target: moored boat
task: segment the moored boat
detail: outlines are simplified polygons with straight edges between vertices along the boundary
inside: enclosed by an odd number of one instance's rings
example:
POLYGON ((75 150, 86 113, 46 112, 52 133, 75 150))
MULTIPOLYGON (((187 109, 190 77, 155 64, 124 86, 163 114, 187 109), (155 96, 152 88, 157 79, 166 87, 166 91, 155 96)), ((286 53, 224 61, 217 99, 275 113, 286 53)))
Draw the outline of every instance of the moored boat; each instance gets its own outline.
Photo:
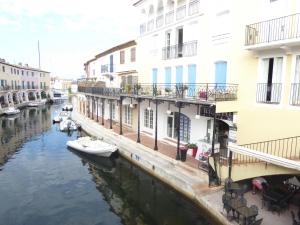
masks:
POLYGON ((67 104, 63 106, 62 110, 65 111, 72 111, 73 110, 73 106, 71 104, 67 104))
POLYGON ((70 119, 70 115, 71 116, 69 112, 60 112, 59 115, 55 116, 53 120, 53 123, 59 123, 64 120, 69 119, 70 119))
POLYGON ((110 157, 112 154, 113 153, 117 151, 117 146, 109 144, 100 140, 94 139, 90 137, 81 137, 76 140, 67 142, 67 146, 72 148, 73 149, 86 153, 104 157, 110 157))
POLYGON ((60 131, 73 131, 77 130, 77 126, 75 122, 72 120, 70 119, 66 119, 60 122, 60 131))
POLYGON ((4 110, 4 114, 7 115, 14 115, 20 113, 20 110, 14 107, 8 107, 8 108, 4 110))

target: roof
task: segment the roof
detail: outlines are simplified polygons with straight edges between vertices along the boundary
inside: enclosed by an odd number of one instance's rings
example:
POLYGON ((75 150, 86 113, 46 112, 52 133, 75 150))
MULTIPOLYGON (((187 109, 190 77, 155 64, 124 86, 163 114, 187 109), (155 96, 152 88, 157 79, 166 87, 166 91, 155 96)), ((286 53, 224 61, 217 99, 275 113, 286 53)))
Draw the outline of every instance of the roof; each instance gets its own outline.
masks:
POLYGON ((119 50, 129 47, 136 45, 136 41, 134 40, 130 40, 132 41, 129 41, 125 43, 118 45, 107 50, 103 52, 102 52, 95 56, 95 58, 99 58, 106 55, 119 50))
POLYGON ((24 66, 22 65, 17 65, 9 63, 5 61, 0 61, 0 64, 4 64, 5 65, 14 67, 19 69, 28 70, 39 72, 50 73, 50 72, 35 68, 30 67, 25 65, 24 66))
POLYGON ((134 6, 136 6, 145 0, 139 0, 132 5, 134 6))
POLYGON ((136 41, 135 40, 131 40, 127 42, 126 42, 111 48, 102 52, 98 54, 92 59, 88 60, 85 64, 84 62, 84 66, 88 65, 89 63, 94 61, 99 58, 109 54, 116 51, 129 47, 136 45, 137 45, 136 41))

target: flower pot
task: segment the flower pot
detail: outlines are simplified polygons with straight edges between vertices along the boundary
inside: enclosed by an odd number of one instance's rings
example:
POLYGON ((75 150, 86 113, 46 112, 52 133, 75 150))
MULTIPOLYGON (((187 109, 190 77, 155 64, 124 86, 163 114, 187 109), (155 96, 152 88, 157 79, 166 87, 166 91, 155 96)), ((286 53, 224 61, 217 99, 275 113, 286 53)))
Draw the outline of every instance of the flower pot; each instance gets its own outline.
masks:
POLYGON ((195 157, 196 157, 197 152, 198 148, 196 147, 192 149, 193 151, 192 152, 192 156, 195 157))
POLYGON ((187 151, 188 150, 186 146, 182 147, 180 147, 180 155, 181 157, 180 156, 181 161, 186 161, 187 151))

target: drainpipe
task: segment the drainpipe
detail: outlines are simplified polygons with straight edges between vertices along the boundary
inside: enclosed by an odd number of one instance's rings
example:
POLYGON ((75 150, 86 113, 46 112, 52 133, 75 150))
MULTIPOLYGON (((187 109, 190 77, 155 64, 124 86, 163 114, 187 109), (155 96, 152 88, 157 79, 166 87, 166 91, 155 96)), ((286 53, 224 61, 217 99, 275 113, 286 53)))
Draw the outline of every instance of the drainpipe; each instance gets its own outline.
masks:
MULTIPOLYGON (((180 160, 181 159, 180 148, 180 127, 178 125, 177 129, 177 147, 176 160, 180 160)), ((179 116, 178 114, 177 123, 179 125, 180 123, 181 108, 182 106, 180 102, 179 101, 177 104, 178 110, 179 116)))
POLYGON ((138 98, 137 100, 138 102, 138 130, 137 139, 137 143, 140 143, 140 107, 141 99, 138 98))
POLYGON ((119 134, 122 135, 123 135, 122 126, 122 111, 123 103, 122 105, 123 101, 123 97, 121 95, 120 99, 119 112, 120 115, 119 116, 120 127, 119 134))
POLYGON ((155 143, 154 150, 158 151, 156 150, 158 150, 157 137, 157 125, 158 127, 157 123, 158 117, 157 119, 158 115, 158 100, 155 100, 155 143))
POLYGON ((213 122, 213 133, 212 148, 212 153, 214 161, 214 166, 215 172, 217 175, 217 182, 218 186, 220 184, 220 180, 218 176, 217 167, 215 153, 215 141, 216 125, 216 105, 214 105, 212 106, 213 110, 213 117, 214 115, 213 122))

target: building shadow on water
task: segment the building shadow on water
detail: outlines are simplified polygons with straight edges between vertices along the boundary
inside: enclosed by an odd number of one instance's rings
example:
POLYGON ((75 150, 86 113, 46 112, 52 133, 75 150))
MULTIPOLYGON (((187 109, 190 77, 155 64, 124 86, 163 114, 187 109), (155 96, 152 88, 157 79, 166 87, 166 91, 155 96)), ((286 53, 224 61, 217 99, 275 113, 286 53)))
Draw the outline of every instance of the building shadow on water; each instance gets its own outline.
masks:
POLYGON ((123 224, 128 225, 204 225, 211 224, 202 216, 203 212, 192 203, 186 199, 180 194, 172 190, 168 187, 140 169, 130 163, 125 159, 121 157, 115 158, 105 158, 90 155, 71 150, 75 154, 80 157, 83 165, 88 167, 89 172, 93 177, 96 187, 103 196, 105 200, 110 206, 110 210, 117 214, 121 219, 123 224))

